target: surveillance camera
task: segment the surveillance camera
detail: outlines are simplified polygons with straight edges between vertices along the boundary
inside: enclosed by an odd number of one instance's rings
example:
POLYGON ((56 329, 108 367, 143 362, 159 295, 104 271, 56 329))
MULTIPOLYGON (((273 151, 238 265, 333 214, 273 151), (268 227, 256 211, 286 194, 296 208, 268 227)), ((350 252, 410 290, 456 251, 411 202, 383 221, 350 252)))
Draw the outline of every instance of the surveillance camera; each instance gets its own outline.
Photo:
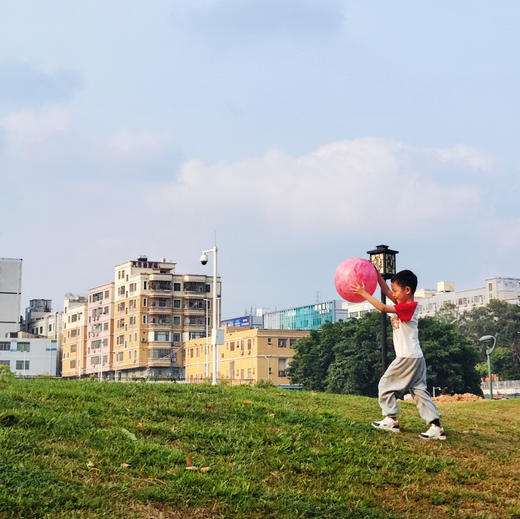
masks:
POLYGON ((202 265, 206 265, 208 262, 208 258, 206 254, 207 253, 203 253, 200 258, 200 261, 202 265))

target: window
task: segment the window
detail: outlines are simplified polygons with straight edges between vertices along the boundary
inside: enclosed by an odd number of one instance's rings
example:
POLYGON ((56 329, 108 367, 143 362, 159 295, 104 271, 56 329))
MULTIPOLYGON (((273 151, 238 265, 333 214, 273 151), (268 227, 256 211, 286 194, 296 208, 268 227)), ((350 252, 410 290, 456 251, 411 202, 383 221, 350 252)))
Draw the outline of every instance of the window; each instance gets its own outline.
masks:
POLYGON ((129 285, 129 289, 130 293, 132 293, 136 291, 136 283, 132 283, 129 285))
POLYGON ((144 290, 147 290, 147 281, 144 281, 143 286, 144 290))
POLYGON ((159 331, 158 332, 154 332, 154 341, 159 342, 168 342, 170 339, 170 334, 169 332, 159 331))
POLYGON ((148 316, 144 315, 142 317, 142 323, 145 324, 147 323, 147 317, 148 316))
POLYGON ((270 337, 267 338, 267 343, 268 345, 272 345, 272 338, 270 337))
POLYGON ((235 349, 235 342, 233 341, 231 342, 230 343, 230 351, 234 351, 235 349))
POLYGON ((173 324, 176 326, 180 326, 181 324, 181 317, 179 316, 174 316, 173 319, 173 324))
POLYGON ((123 345, 124 343, 124 335, 119 335, 116 340, 116 344, 119 345, 123 345))
POLYGON ((174 291, 181 291, 181 283, 174 283, 174 291))
POLYGON ((10 342, 6 341, 2 341, 1 343, 0 341, 0 351, 10 351, 10 342))
MULTIPOLYGON (((30 352, 30 343, 28 342, 18 342, 17 345, 17 351, 22 352, 30 352)), ((20 369, 22 368, 18 368, 16 369, 20 369)))
POLYGON ((210 291, 211 293, 211 288, 210 284, 205 284, 205 292, 209 293, 210 291))
POLYGON ((180 333, 173 333, 173 342, 176 343, 180 342, 180 333))
POLYGON ((143 298, 143 307, 146 307, 147 305, 147 299, 145 298, 143 298))
POLYGON ((109 297, 109 291, 105 291, 104 294, 105 299, 108 299, 109 297))
POLYGON ((17 360, 16 363, 16 370, 24 370, 24 371, 29 369, 29 365, 30 361, 28 360, 17 360))
POLYGON ((176 308, 181 308, 181 300, 179 299, 174 299, 173 302, 173 307, 176 308))
POLYGON ((287 347, 287 339, 285 338, 279 338, 278 341, 278 346, 279 348, 283 348, 287 347))
POLYGON ((72 369, 76 367, 76 360, 71 360, 70 363, 70 368, 72 369))
POLYGON ((289 339, 290 348, 291 346, 292 348, 297 341, 297 339, 293 338, 289 339))
POLYGON ((252 369, 250 368, 248 368, 247 378, 250 379, 252 379, 252 369))

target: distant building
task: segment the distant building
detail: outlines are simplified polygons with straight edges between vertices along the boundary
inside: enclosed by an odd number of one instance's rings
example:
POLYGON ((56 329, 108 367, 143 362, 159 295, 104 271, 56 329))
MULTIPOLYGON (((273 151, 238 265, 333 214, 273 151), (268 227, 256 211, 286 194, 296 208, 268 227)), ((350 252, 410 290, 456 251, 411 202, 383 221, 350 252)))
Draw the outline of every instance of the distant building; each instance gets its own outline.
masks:
POLYGON ((341 300, 333 300, 325 302, 263 313, 263 328, 267 330, 316 330, 327 321, 334 323, 348 319, 348 303, 341 300))
POLYGON ((87 321, 86 356, 86 364, 85 375, 97 374, 101 380, 112 369, 114 314, 114 283, 113 282, 90 289, 88 293, 87 321))
MULTIPOLYGON (((453 282, 443 281, 437 283, 437 289, 418 289, 415 293, 415 299, 418 303, 420 317, 433 316, 446 305, 453 305, 459 314, 474 308, 486 306, 491 300, 495 299, 515 304, 520 304, 520 278, 486 278, 484 286, 477 288, 457 291, 453 282)), ((374 309, 368 302, 355 304, 347 303, 349 318, 356 318, 374 309)), ((375 297, 379 298, 379 293, 375 293, 375 297)))
MULTIPOLYGON (((290 383, 287 373, 287 369, 295 352, 293 346, 297 340, 308 335, 309 331, 293 330, 262 330, 255 328, 226 328, 224 344, 219 347, 217 379, 233 385, 254 384, 260 381, 267 381, 277 385, 286 385, 290 383)), ((205 338, 189 340, 185 345, 186 353, 186 361, 185 366, 187 383, 200 383, 212 379, 213 369, 213 354, 212 345, 207 342, 205 338)))
POLYGON ((59 355, 57 341, 52 339, 32 338, 14 338, 0 340, 0 365, 5 365, 9 367, 10 371, 14 373, 18 376, 51 376, 56 377, 59 373, 59 355))
MULTIPOLYGON (((213 276, 175 273, 175 263, 164 260, 158 261, 149 261, 145 255, 115 267, 114 324, 114 352, 112 364, 113 374, 116 379, 122 379, 146 377, 177 379, 184 380, 184 369, 183 344, 191 339, 206 336, 206 331, 212 328, 212 307, 213 291, 217 289, 217 298, 221 297, 221 279, 217 278, 217 287, 213 286, 213 276)), ((217 320, 220 321, 220 304, 217 310, 217 320)))
POLYGON ((22 268, 22 259, 10 258, 0 258, 0 339, 19 331, 20 327, 21 296, 22 268))
POLYGON ((87 314, 88 309, 87 298, 82 296, 71 296, 65 299, 64 303, 63 322, 63 326, 61 338, 61 349, 62 377, 82 377, 86 372, 86 336, 87 314))
POLYGON ((239 317, 230 319, 222 320, 220 324, 224 328, 228 327, 241 328, 256 328, 263 329, 263 315, 254 315, 250 314, 239 317))

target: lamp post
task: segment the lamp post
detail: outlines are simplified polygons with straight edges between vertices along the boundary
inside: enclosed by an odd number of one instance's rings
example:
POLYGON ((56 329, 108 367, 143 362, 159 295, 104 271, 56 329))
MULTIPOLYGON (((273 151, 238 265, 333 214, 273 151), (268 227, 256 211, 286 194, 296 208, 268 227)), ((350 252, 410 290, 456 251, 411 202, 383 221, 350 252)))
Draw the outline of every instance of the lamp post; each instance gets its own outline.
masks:
MULTIPOLYGON (((381 275, 384 280, 391 279, 396 272, 396 256, 399 251, 392 250, 386 245, 379 245, 373 250, 367 251, 370 257, 371 262, 381 275)), ((381 342, 382 364, 382 371, 385 372, 388 365, 387 354, 387 316, 383 311, 381 314, 381 342)), ((386 296, 381 288, 381 300, 385 305, 386 301, 386 296)))
POLYGON ((218 357, 217 352, 217 284, 217 246, 212 247, 214 248, 203 251, 200 258, 201 265, 206 265, 208 261, 207 253, 213 253, 213 297, 212 320, 212 335, 213 357, 213 365, 212 384, 217 385, 217 361, 218 357))
POLYGON ((205 351, 204 372, 204 376, 206 379, 209 378, 209 362, 208 364, 209 356, 209 345, 208 322, 208 310, 210 299, 204 297, 205 307, 205 334, 206 340, 205 351))
POLYGON ((491 367, 490 356, 494 349, 496 344, 496 336, 486 335, 479 338, 479 342, 485 342, 492 341, 492 346, 486 348, 487 361, 488 369, 488 375, 489 383, 490 397, 491 401, 493 399, 492 382, 491 367))

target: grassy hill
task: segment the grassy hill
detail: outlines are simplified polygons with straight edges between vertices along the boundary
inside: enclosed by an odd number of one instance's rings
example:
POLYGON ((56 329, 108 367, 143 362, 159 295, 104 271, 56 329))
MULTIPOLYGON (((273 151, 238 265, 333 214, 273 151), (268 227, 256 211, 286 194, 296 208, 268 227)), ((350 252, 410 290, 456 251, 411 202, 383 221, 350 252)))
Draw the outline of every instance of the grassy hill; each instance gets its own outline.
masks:
POLYGON ((402 403, 402 434, 385 433, 371 428, 370 421, 380 416, 377 400, 361 397, 286 391, 275 389, 214 387, 203 385, 124 384, 58 380, 14 380, 0 383, 0 518, 216 518, 220 517, 289 518, 413 518, 520 517, 520 400, 440 404, 448 436, 447 442, 425 442, 416 436, 425 428, 412 403, 402 403))

